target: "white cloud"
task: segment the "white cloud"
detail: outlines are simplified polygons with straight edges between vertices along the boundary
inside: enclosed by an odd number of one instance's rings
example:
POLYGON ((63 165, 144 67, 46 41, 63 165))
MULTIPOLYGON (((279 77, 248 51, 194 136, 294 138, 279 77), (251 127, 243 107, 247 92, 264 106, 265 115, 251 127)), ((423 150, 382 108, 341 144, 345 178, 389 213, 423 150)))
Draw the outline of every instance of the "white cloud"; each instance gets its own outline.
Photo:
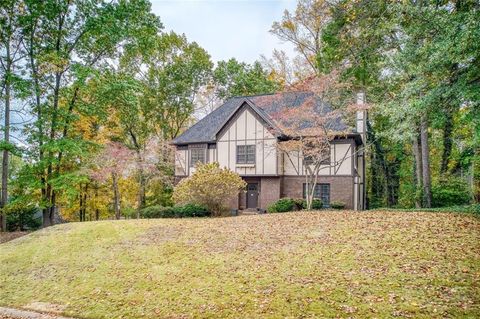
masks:
POLYGON ((296 6, 296 1, 237 1, 217 1, 211 0, 197 1, 152 0, 152 11, 159 16, 167 32, 172 30, 178 33, 184 33, 190 41, 195 41, 201 46, 208 51, 214 61, 224 60, 234 57, 241 61, 250 63, 259 59, 261 55, 270 56, 274 48, 285 50, 290 57, 294 55, 293 47, 289 43, 284 43, 269 32, 273 22, 280 20, 285 9, 293 11, 296 6))

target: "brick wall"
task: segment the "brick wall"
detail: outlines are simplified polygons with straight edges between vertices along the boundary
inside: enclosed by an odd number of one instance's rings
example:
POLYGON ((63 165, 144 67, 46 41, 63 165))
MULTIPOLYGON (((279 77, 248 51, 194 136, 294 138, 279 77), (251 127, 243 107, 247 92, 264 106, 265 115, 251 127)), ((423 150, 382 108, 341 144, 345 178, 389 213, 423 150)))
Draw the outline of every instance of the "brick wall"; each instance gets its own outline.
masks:
MULTIPOLYGON (((320 177, 318 183, 330 183, 330 201, 340 201, 345 203, 347 209, 353 209, 353 176, 334 176, 330 177, 320 177)), ((303 185, 305 182, 305 177, 285 176, 282 183, 282 197, 301 198, 303 197, 303 185)))
POLYGON ((231 209, 239 209, 239 196, 237 196, 239 195, 235 196, 228 200, 228 207, 231 209))
POLYGON ((259 204, 260 208, 265 209, 271 203, 279 199, 280 197, 280 191, 281 181, 280 177, 262 177, 261 180, 260 185, 259 204))

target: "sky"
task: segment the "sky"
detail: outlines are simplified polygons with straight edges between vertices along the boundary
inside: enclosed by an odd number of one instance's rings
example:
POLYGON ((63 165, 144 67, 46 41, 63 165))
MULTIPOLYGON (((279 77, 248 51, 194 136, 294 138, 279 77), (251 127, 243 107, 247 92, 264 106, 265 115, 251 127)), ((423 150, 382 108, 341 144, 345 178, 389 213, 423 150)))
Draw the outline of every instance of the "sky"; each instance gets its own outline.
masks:
POLYGON ((252 63, 263 55, 270 57, 274 48, 284 50, 290 56, 294 56, 294 49, 289 43, 285 43, 269 32, 274 21, 280 21, 285 8, 292 12, 296 6, 296 0, 152 0, 152 11, 160 17, 166 31, 172 30, 177 33, 184 33, 189 41, 195 41, 211 55, 213 61, 227 60, 233 57, 242 62, 252 63))

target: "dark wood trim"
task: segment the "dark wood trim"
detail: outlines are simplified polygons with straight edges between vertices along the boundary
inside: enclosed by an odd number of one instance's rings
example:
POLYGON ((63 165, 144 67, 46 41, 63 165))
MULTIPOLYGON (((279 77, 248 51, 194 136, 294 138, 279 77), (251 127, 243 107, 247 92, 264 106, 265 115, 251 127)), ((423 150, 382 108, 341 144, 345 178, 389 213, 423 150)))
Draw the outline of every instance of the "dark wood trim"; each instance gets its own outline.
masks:
MULTIPOLYGON (((335 173, 336 175, 338 171, 341 166, 345 160, 345 159, 347 155, 351 149, 351 146, 353 145, 350 144, 349 148, 348 148, 343 157, 340 163, 337 168, 337 164, 335 167, 335 173)), ((352 168, 351 170, 351 174, 350 175, 354 174, 353 173, 352 168)), ((336 157, 336 153, 335 151, 335 155, 336 157)), ((336 164, 336 161, 335 162, 336 164)))
MULTIPOLYGON (((321 177, 319 178, 326 177, 352 177, 352 175, 343 174, 331 175, 323 175, 321 174, 317 176, 321 177)), ((287 177, 304 177, 307 175, 280 175, 278 176, 287 177)))
MULTIPOLYGON (((247 144, 246 140, 247 138, 247 120, 248 116, 247 112, 249 112, 250 111, 246 110, 242 113, 245 114, 244 133, 245 147, 247 144)), ((244 174, 248 173, 247 172, 247 168, 245 166, 244 170, 244 174)), ((256 164, 256 155, 254 158, 254 163, 252 164, 256 164)), ((257 186, 257 192, 258 190, 258 184, 257 186)), ((247 151, 247 147, 246 146, 246 151, 247 151)), ((238 135, 237 138, 238 140, 238 135)), ((245 152, 247 153, 249 152, 245 152)), ((246 156, 247 158, 247 155, 246 156)))
POLYGON ((265 168, 265 128, 266 130, 265 125, 262 129, 262 175, 264 174, 265 168))
POLYGON ((264 127, 269 127, 270 125, 267 121, 260 116, 248 103, 244 102, 241 106, 234 111, 234 112, 225 123, 222 127, 216 134, 216 137, 218 141, 219 137, 223 135, 225 131, 229 129, 233 122, 237 122, 236 121, 243 110, 250 110, 250 113, 258 120, 262 123, 263 123, 264 127))
MULTIPOLYGON (((254 137, 255 141, 254 142, 256 146, 257 146, 257 120, 255 120, 254 123, 255 123, 254 128, 254 137)), ((254 167, 255 173, 256 175, 257 173, 257 163, 255 163, 255 169, 254 167)), ((255 154, 256 161, 258 161, 257 154, 255 154)), ((255 152, 257 152, 257 147, 255 148, 255 152)))
MULTIPOLYGON (((232 142, 237 141, 233 139, 231 140, 220 140, 216 143, 219 144, 217 143, 228 142, 232 142)), ((265 138, 264 140, 268 141, 271 140, 278 140, 275 138, 265 138)), ((251 141, 255 141, 255 139, 246 139, 245 141, 251 141)), ((244 140, 245 139, 241 139, 241 141, 244 141, 244 140)))
MULTIPOLYGON (((228 155, 227 160, 228 166, 230 169, 230 142, 229 140, 227 143, 227 153, 228 151, 227 157, 228 155)), ((230 141, 230 131, 230 130, 226 131, 228 132, 228 137, 230 141)))
POLYGON ((354 171, 354 166, 356 158, 355 153, 356 149, 355 151, 355 145, 352 140, 352 142, 350 147, 351 149, 351 172, 353 176, 355 172, 354 171))
MULTIPOLYGON (((290 154, 286 153, 287 156, 289 160, 297 174, 298 175, 300 175, 299 168, 299 167, 296 167, 295 166, 290 156, 290 154)), ((297 157, 298 160, 299 158, 300 157, 299 154, 297 157)), ((298 166, 299 166, 299 160, 298 161, 297 159, 298 164, 298 166)))
MULTIPOLYGON (((336 162, 337 164, 336 157, 337 153, 336 152, 336 146, 337 145, 333 144, 334 150, 334 160, 333 164, 334 163, 333 170, 334 176, 336 173, 336 162)), ((331 175, 331 170, 330 173, 331 175)))

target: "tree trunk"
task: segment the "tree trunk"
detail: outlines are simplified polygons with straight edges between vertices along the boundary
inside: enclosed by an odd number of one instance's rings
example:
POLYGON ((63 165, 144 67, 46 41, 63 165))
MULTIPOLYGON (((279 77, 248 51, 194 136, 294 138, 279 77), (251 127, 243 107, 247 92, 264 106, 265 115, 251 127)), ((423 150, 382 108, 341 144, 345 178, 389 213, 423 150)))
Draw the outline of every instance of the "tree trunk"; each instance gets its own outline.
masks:
POLYGON ((83 220, 83 195, 81 191, 82 190, 82 186, 80 185, 79 203, 79 221, 82 222, 83 220))
POLYGON ((112 180, 114 195, 114 205, 115 217, 118 221, 120 218, 120 202, 118 184, 118 179, 116 173, 112 173, 112 180))
POLYGON ((447 110, 445 114, 446 115, 446 119, 443 131, 443 147, 442 160, 440 172, 441 174, 445 174, 447 172, 448 168, 449 161, 452 149, 452 142, 453 120, 453 115, 451 110, 447 110))
POLYGON ((99 219, 99 210, 97 206, 98 204, 98 186, 95 182, 94 186, 95 190, 94 195, 95 211, 95 220, 98 221, 99 219))
POLYGON ((132 142, 134 146, 137 157, 137 166, 139 182, 139 189, 137 202, 136 218, 139 219, 140 217, 140 211, 145 205, 146 201, 145 194, 146 182, 144 174, 143 165, 143 160, 141 152, 142 149, 135 133, 131 129, 129 132, 132 142))
POLYGON ((471 171, 472 177, 472 191, 473 195, 474 203, 479 204, 480 202, 480 172, 478 172, 478 165, 480 161, 480 147, 477 147, 474 153, 474 159, 472 163, 471 171))
POLYGON ((415 191, 416 189, 415 198, 415 207, 419 209, 422 205, 422 201, 423 193, 422 189, 423 185, 422 161, 422 156, 420 146, 418 133, 416 133, 413 139, 413 150, 415 166, 415 191))
POLYGON ((140 217, 140 210, 145 207, 146 203, 145 192, 146 187, 146 183, 143 168, 139 167, 139 184, 138 203, 136 217, 138 220, 140 217))
POLYGON ((392 207, 397 206, 398 202, 400 179, 399 172, 400 166, 400 162, 397 158, 394 161, 388 164, 389 168, 387 171, 388 174, 386 175, 387 179, 387 203, 388 207, 392 207))
MULTIPOLYGON (((33 21, 31 32, 29 33, 28 46, 27 50, 31 69, 31 79, 32 77, 35 96, 35 109, 37 116, 38 141, 39 161, 42 162, 44 158, 43 144, 44 138, 44 133, 43 126, 44 122, 41 101, 41 90, 39 80, 38 70, 35 58, 35 53, 34 49, 35 47, 36 29, 37 21, 33 21)), ((40 179, 42 187, 41 190, 41 197, 43 202, 46 203, 49 201, 49 195, 47 195, 47 185, 45 171, 42 171, 40 179)), ((48 207, 42 209, 43 227, 47 227, 50 226, 49 210, 48 207)))
POLYGON ((422 115, 421 122, 420 136, 421 142, 422 166, 423 187, 424 203, 424 207, 430 208, 431 206, 432 196, 431 192, 430 167, 429 150, 428 135, 428 121, 426 115, 422 115))
POLYGON ((47 227, 52 226, 50 218, 50 208, 48 207, 46 207, 42 209, 42 217, 43 221, 42 223, 42 227, 47 227))
POLYGON ((10 117, 11 83, 11 74, 12 64, 10 50, 10 41, 7 41, 6 46, 6 55, 5 78, 5 103, 4 126, 4 138, 5 148, 2 154, 2 169, 1 184, 0 209, 0 231, 6 231, 6 215, 3 209, 7 204, 8 200, 8 180, 9 158, 9 152, 8 148, 10 139, 9 137, 10 131, 10 117))
POLYGON ((88 184, 89 183, 85 184, 85 187, 83 195, 83 220, 86 221, 87 204, 88 192, 88 184))

